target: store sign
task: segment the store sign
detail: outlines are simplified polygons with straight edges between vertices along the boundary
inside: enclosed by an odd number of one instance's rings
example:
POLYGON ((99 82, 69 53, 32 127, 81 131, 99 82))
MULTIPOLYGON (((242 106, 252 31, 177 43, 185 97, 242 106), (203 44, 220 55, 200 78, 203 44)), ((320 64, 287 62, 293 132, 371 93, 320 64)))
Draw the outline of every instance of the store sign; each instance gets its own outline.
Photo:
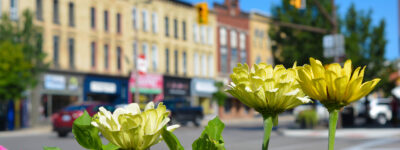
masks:
POLYGON ((212 95, 213 93, 217 91, 217 88, 215 87, 214 82, 213 80, 199 79, 193 79, 192 82, 192 93, 199 96, 207 96, 207 97, 212 95))
MULTIPOLYGON (((163 85, 163 78, 161 75, 151 74, 139 74, 138 77, 138 84, 139 90, 141 93, 156 94, 162 93, 163 85)), ((133 92, 135 91, 136 81, 134 74, 132 74, 130 79, 129 81, 129 85, 131 88, 131 92, 133 92)))
POLYGON ((147 71, 148 66, 147 62, 146 57, 144 54, 140 54, 142 55, 139 55, 138 60, 137 58, 138 70, 139 74, 145 74, 147 71))
POLYGON ((190 79, 185 78, 181 78, 175 77, 164 76, 164 95, 167 96, 190 96, 190 79))
POLYGON ((65 77, 61 75, 47 74, 45 75, 44 76, 44 88, 48 90, 65 90, 66 84, 66 79, 65 77))
POLYGON ((100 93, 115 94, 117 91, 117 85, 115 83, 111 82, 92 81, 90 83, 90 91, 93 92, 100 93))

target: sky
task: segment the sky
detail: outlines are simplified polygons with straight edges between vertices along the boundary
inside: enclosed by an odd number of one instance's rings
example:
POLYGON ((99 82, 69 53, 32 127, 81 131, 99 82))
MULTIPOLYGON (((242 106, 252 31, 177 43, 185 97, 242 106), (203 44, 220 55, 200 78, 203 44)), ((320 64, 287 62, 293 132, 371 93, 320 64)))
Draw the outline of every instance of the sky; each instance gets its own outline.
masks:
MULTIPOLYGON (((398 4, 397 0, 339 0, 335 0, 335 3, 339 6, 338 13, 342 16, 344 16, 351 4, 354 3, 356 7, 356 10, 363 10, 368 11, 370 8, 373 12, 372 14, 373 24, 377 25, 381 19, 384 19, 386 23, 386 31, 385 35, 388 42, 386 47, 385 58, 392 60, 399 58, 399 39, 398 32, 399 34, 398 27, 398 7, 397 9, 398 4)), ((239 0, 241 9, 247 12, 251 10, 260 10, 270 15, 270 10, 271 6, 279 5, 281 2, 281 0, 239 0)), ((192 3, 204 2, 208 2, 210 8, 212 8, 213 1, 222 4, 225 0, 182 0, 192 3)))

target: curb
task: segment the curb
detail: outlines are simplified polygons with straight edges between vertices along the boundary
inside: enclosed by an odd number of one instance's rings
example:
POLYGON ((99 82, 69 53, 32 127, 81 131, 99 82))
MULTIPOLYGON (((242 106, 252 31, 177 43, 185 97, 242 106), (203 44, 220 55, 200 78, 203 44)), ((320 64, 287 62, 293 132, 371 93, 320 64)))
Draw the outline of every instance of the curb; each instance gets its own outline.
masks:
POLYGON ((38 134, 51 133, 52 131, 52 127, 50 126, 40 126, 38 127, 28 128, 17 130, 8 131, 0 132, 0 137, 6 137, 21 136, 38 135, 38 134))

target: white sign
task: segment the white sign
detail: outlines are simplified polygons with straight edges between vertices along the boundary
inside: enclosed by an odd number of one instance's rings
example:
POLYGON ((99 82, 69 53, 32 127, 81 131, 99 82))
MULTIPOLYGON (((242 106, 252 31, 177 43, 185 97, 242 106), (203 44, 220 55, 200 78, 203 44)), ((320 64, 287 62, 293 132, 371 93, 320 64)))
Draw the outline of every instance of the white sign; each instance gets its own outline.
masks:
POLYGON ((65 77, 61 75, 47 74, 44 77, 44 87, 45 89, 54 90, 64 90, 66 86, 66 79, 65 77))
POLYGON ((195 90, 198 92, 209 93, 213 93, 217 91, 217 89, 214 85, 214 82, 204 82, 198 81, 200 82, 196 82, 195 85, 195 90))
POLYGON ((106 93, 111 94, 115 94, 117 90, 117 87, 115 83, 109 82, 92 81, 90 83, 90 91, 93 92, 106 93))
POLYGON ((145 55, 142 54, 141 56, 140 54, 137 60, 137 65, 138 63, 137 69, 138 67, 138 72, 141 74, 143 74, 147 72, 147 63, 145 55))
POLYGON ((339 57, 344 55, 345 54, 344 43, 344 36, 341 34, 334 34, 332 35, 327 35, 323 37, 323 38, 324 57, 339 57))

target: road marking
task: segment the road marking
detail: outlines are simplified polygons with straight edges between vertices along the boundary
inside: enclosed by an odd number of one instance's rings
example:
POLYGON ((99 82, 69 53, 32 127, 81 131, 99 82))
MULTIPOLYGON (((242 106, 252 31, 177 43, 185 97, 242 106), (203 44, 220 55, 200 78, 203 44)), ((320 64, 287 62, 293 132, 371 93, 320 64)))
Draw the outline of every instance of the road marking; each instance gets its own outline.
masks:
POLYGON ((383 139, 380 139, 370 140, 366 142, 344 149, 345 150, 367 150, 365 149, 374 150, 389 150, 392 148, 371 148, 377 146, 386 144, 393 143, 400 141, 400 139, 392 138, 387 138, 383 139))

